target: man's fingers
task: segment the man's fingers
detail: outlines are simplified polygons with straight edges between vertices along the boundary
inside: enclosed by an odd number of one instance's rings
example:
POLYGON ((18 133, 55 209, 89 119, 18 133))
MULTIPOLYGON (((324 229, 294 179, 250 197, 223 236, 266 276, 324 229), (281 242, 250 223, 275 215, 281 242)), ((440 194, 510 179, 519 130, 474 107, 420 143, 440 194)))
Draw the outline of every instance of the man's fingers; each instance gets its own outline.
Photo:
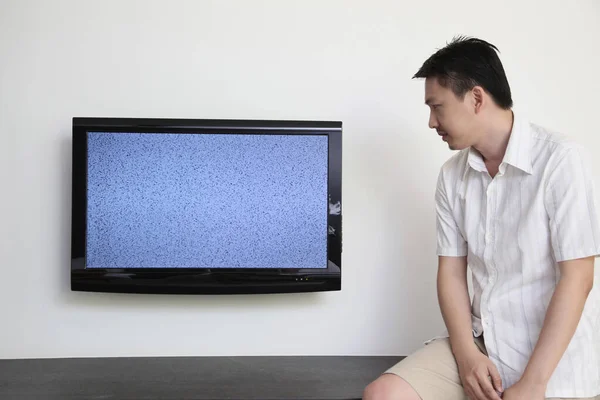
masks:
POLYGON ((482 391, 484 392, 485 398, 487 400, 501 400, 501 398, 493 387, 489 379, 485 385, 486 386, 482 386, 482 391))
POLYGON ((491 364, 488 370, 492 380, 492 383, 496 391, 501 392, 503 392, 502 383, 502 381, 498 371, 495 366, 495 365, 491 364))
POLYGON ((473 396, 473 400, 487 400, 487 397, 482 390, 479 383, 478 382, 476 377, 474 377, 470 380, 469 385, 470 389, 473 396))
POLYGON ((481 389, 484 394, 484 400, 500 400, 500 398, 493 386, 487 374, 484 374, 477 376, 481 389))

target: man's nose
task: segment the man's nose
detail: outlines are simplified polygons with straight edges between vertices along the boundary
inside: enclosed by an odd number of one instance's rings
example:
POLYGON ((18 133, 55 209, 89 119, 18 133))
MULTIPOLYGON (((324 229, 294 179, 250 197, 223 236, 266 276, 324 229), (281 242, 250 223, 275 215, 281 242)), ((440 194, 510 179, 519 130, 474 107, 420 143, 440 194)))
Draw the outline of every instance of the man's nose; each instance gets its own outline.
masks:
POLYGON ((438 126, 438 122, 433 113, 430 113, 429 123, 429 127, 432 129, 436 129, 438 126))

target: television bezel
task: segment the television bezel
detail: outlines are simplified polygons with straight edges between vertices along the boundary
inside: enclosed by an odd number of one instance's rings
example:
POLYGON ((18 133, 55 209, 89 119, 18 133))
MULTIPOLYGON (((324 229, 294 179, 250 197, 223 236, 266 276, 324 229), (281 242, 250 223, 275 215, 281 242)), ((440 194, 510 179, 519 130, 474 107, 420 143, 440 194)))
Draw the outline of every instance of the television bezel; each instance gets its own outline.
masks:
POLYGON ((244 294, 336 291, 341 290, 342 224, 342 121, 244 120, 218 119, 109 118, 99 117, 74 117, 72 123, 72 156, 71 287, 72 291, 169 294, 244 294), (328 135, 327 267, 305 269, 271 268, 260 269, 236 268, 85 268, 86 247, 87 203, 87 132, 158 133, 182 133, 199 134, 208 133, 231 134, 245 134, 328 135), (331 206, 335 211, 329 212, 331 206))

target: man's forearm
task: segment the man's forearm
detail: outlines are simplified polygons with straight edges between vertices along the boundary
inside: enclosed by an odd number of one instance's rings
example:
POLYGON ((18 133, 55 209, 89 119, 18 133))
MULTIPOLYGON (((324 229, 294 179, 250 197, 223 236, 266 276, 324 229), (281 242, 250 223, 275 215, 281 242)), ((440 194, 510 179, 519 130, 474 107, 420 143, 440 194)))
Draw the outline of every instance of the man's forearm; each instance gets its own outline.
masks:
POLYGON ((441 257, 438 270, 437 283, 438 299, 443 319, 449 332, 451 348, 455 356, 466 350, 472 349, 475 345, 473 341, 471 315, 471 308, 467 283, 467 271, 466 260, 462 258, 453 258, 441 257))
MULTIPOLYGON (((537 385, 547 385, 547 384, 569 344, 575 332, 583 311, 588 295, 593 283, 593 260, 591 260, 592 265, 591 276, 579 273, 563 276, 558 283, 550 302, 539 338, 522 378, 526 382, 537 385)), ((589 269, 589 259, 573 261, 572 263, 585 263, 580 265, 571 265, 569 268, 582 270, 589 269)))

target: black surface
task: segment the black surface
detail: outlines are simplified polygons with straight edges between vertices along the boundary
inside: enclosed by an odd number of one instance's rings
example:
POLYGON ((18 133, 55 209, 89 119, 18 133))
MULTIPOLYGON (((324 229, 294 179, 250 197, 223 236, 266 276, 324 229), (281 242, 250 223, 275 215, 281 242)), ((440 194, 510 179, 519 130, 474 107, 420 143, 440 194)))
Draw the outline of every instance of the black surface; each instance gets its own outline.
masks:
POLYGON ((23 360, 0 360, 0 399, 4 400, 113 399, 144 399, 148 400, 167 399, 228 399, 247 400, 294 399, 318 400, 360 399, 365 386, 388 368, 403 358, 398 356, 387 357, 369 356, 324 357, 308 356, 304 357, 185 357, 121 358, 39 359, 23 360))

